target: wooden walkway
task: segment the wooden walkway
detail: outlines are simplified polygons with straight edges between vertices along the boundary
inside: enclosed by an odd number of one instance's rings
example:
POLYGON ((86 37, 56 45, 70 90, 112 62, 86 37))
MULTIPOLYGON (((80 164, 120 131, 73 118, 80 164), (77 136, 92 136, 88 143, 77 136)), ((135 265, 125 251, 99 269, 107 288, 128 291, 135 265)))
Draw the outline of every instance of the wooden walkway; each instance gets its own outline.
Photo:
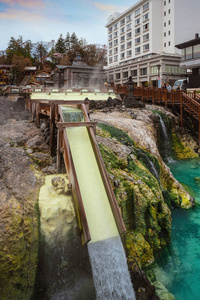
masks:
MULTIPOLYGON (((184 118, 185 112, 190 118, 192 123, 198 123, 199 148, 200 150, 200 95, 195 90, 186 92, 178 91, 173 91, 169 92, 165 89, 154 88, 136 87, 133 92, 134 96, 144 102, 155 105, 163 105, 169 107, 175 106, 180 107, 181 125, 182 127, 184 123, 184 118)), ((129 93, 126 87, 116 88, 116 93, 118 93, 123 97, 129 93)))

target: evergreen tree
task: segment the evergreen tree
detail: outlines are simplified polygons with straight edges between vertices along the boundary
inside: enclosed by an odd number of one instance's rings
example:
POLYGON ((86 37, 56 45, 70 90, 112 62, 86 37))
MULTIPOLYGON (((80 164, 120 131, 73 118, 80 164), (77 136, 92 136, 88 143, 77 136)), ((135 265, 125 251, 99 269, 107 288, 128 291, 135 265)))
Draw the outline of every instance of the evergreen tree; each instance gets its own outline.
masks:
POLYGON ((32 53, 33 45, 31 41, 32 40, 28 40, 24 42, 23 47, 23 53, 24 57, 30 58, 31 60, 32 56, 32 53))
POLYGON ((57 53, 64 54, 66 53, 65 39, 63 37, 61 33, 60 36, 57 42, 56 41, 55 49, 57 53))
POLYGON ((8 63, 11 63, 12 59, 14 55, 21 56, 23 56, 24 52, 23 54, 23 40, 22 36, 19 36, 18 40, 13 37, 12 36, 9 42, 7 50, 6 48, 7 59, 8 63))
POLYGON ((69 41, 71 41, 71 37, 69 33, 68 31, 65 39, 65 43, 66 51, 69 51, 70 49, 71 42, 69 41))

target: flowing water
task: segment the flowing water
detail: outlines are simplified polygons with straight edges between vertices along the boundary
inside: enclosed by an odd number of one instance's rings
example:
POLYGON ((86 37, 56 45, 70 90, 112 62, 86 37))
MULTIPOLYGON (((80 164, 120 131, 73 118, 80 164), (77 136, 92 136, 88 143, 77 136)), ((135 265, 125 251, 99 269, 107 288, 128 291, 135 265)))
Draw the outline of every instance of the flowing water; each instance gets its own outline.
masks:
POLYGON ((169 166, 174 176, 188 191, 193 197, 194 195, 197 204, 194 208, 187 210, 180 209, 172 211, 172 242, 170 246, 162 250, 156 259, 158 266, 155 267, 154 272, 156 274, 157 280, 161 281, 174 296, 175 296, 176 300, 195 300, 200 299, 200 223, 200 158, 173 162, 169 166))
POLYGON ((130 283, 130 277, 127 266, 126 258, 120 237, 119 236, 104 240, 93 243, 88 243, 88 248, 91 264, 92 265, 93 279, 96 290, 96 299, 107 300, 135 300, 134 293, 132 287, 130 283))
POLYGON ((171 133, 169 133, 166 125, 163 118, 161 117, 163 116, 158 114, 160 121, 160 127, 161 135, 160 140, 161 138, 161 143, 162 143, 160 148, 161 155, 163 159, 166 163, 169 163, 174 161, 172 157, 173 157, 172 149, 170 139, 171 141, 170 134, 171 133))

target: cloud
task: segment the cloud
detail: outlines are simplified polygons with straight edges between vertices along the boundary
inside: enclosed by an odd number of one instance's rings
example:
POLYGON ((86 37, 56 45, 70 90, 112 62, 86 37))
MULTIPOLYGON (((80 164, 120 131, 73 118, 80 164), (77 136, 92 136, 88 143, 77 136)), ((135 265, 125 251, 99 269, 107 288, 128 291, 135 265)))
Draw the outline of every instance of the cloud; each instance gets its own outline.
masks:
POLYGON ((38 20, 43 19, 43 16, 39 14, 37 14, 30 12, 22 10, 11 9, 7 9, 7 11, 5 12, 0 12, 0 18, 3 19, 18 19, 30 22, 34 22, 38 20))
POLYGON ((115 6, 111 5, 106 5, 100 2, 96 2, 94 3, 95 7, 96 7, 101 10, 110 11, 115 11, 115 6))
POLYGON ((10 6, 21 5, 19 6, 27 7, 31 7, 44 8, 45 6, 43 0, 0 0, 0 3, 4 3, 10 6))

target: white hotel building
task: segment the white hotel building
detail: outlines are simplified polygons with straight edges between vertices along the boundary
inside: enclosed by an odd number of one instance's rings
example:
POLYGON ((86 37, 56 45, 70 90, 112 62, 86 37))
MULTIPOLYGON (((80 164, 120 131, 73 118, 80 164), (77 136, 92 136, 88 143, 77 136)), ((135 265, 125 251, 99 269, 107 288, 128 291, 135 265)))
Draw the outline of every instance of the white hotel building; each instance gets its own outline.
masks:
POLYGON ((173 82, 177 79, 186 77, 185 70, 180 68, 181 51, 174 46, 178 44, 182 43, 193 38, 195 34, 199 32, 200 28, 200 0, 140 0, 134 5, 122 13, 115 13, 109 17, 108 22, 106 26, 108 34, 108 65, 106 70, 107 80, 112 81, 116 84, 122 84, 126 82, 129 76, 132 76, 133 80, 138 86, 143 85, 150 85, 158 86, 158 76, 161 80, 161 84, 167 81, 173 82))

